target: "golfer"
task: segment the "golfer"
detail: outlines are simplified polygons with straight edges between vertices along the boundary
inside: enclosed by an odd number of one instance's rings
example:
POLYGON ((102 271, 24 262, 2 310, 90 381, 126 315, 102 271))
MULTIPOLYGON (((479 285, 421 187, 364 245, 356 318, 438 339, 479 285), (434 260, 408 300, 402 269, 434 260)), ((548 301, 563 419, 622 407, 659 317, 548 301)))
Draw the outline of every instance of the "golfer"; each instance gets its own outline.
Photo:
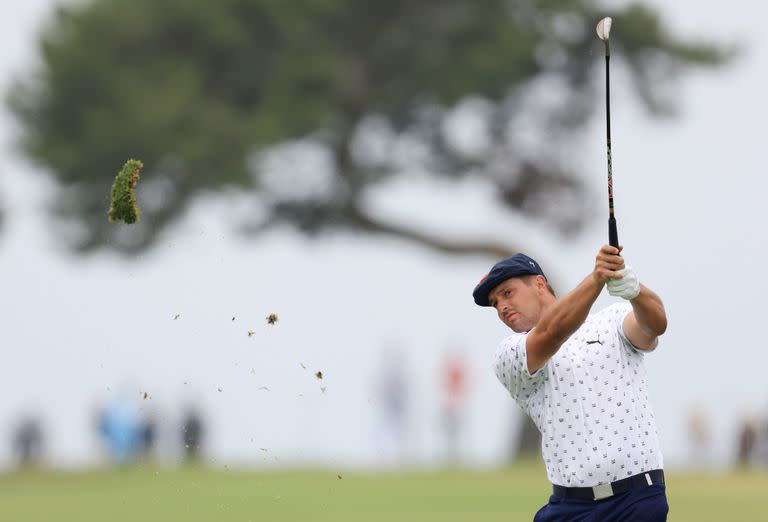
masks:
POLYGON ((649 399, 644 356, 654 350, 667 325, 665 310, 660 297, 639 282, 631 268, 626 267, 619 249, 605 244, 598 252, 593 271, 575 288, 558 300, 537 261, 521 253, 498 262, 474 289, 473 296, 477 305, 494 307, 503 323, 514 331, 498 348, 495 358, 496 375, 522 409, 530 416, 542 434, 542 453, 553 492, 547 504, 537 512, 533 521, 665 521, 668 511, 656 423, 649 399), (590 309, 606 285, 610 294, 625 299, 590 315, 590 309))

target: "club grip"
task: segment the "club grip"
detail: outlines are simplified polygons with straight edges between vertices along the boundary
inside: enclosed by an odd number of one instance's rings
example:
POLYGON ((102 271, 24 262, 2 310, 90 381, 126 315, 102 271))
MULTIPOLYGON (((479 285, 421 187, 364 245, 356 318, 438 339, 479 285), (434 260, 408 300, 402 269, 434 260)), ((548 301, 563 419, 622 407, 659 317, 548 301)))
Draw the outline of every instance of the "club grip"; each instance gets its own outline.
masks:
POLYGON ((608 222, 609 240, 609 244, 614 247, 618 248, 619 244, 616 220, 614 216, 610 216, 608 222))

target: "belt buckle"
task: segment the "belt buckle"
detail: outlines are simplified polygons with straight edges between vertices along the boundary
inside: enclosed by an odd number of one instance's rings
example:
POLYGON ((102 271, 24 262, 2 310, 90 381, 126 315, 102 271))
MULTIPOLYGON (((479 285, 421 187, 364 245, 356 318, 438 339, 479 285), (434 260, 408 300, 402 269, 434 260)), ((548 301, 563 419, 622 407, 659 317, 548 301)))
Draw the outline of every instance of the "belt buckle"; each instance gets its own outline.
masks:
POLYGON ((593 495, 595 501, 610 497, 614 495, 614 493, 611 483, 600 485, 592 487, 593 495))

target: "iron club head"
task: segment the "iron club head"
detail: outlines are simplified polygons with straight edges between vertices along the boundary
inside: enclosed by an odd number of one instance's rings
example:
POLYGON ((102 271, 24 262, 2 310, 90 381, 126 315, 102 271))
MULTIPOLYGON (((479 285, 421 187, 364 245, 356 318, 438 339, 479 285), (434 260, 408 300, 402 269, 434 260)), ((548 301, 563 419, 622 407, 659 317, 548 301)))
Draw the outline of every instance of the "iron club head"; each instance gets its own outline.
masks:
POLYGON ((611 27, 612 22, 612 18, 608 17, 605 17, 598 22, 596 29, 597 34, 601 40, 606 41, 609 39, 609 34, 611 27))

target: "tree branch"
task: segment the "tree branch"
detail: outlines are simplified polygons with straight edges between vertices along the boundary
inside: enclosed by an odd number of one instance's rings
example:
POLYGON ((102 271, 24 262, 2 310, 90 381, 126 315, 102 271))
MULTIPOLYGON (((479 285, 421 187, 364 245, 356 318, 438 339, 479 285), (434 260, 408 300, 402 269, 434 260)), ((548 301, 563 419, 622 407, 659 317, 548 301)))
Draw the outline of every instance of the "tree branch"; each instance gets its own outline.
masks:
POLYGON ((378 233, 408 240, 422 245, 443 253, 454 254, 484 254, 495 259, 508 257, 514 254, 517 250, 509 246, 495 242, 469 241, 452 240, 421 232, 414 229, 400 226, 378 220, 366 214, 355 205, 351 205, 346 209, 345 216, 351 225, 367 232, 378 233))

